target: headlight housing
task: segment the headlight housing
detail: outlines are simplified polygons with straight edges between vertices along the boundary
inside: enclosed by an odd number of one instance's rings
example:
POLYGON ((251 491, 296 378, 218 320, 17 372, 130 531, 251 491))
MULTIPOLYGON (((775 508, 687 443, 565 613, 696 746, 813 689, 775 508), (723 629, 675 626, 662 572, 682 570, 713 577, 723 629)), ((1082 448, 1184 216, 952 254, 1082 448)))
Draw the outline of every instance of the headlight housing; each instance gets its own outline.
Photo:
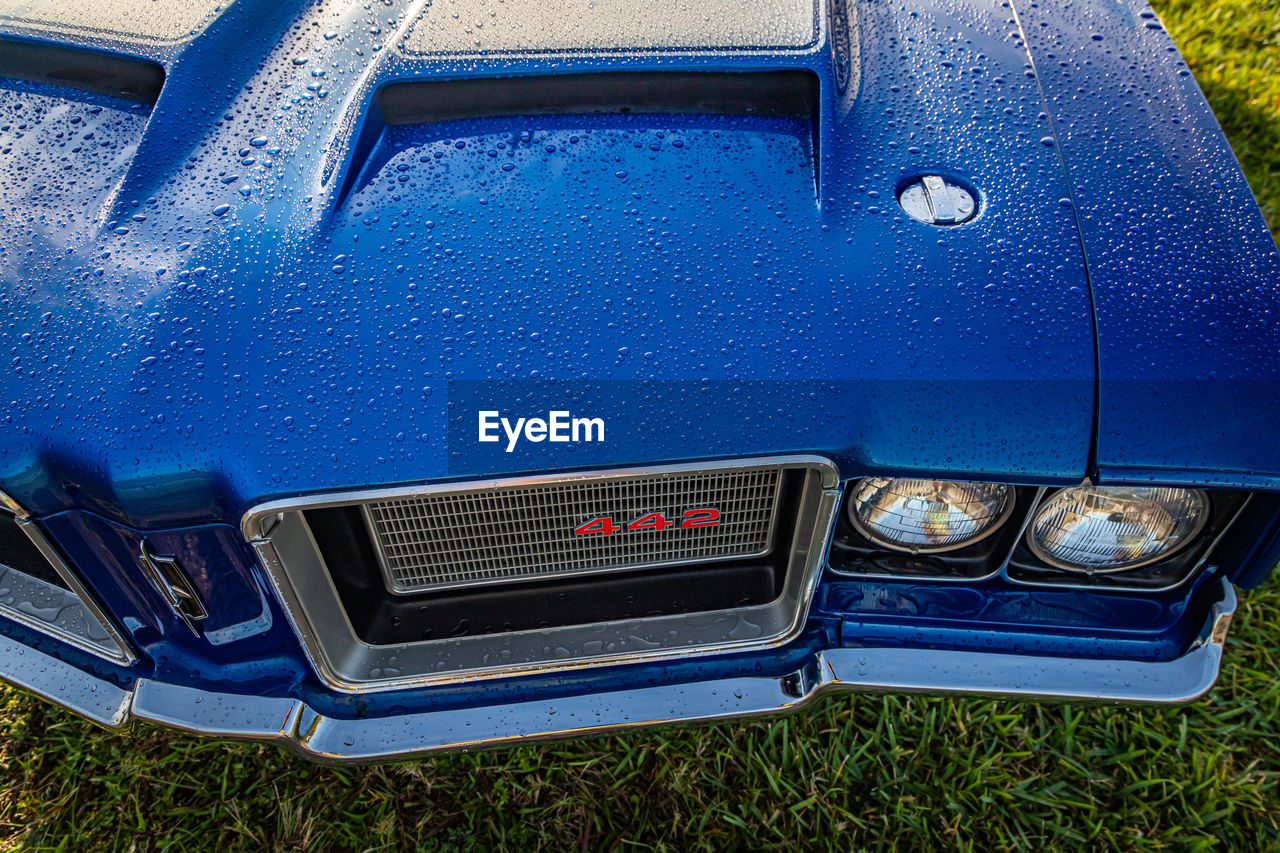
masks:
POLYGON ((1035 555, 1049 565, 1069 571, 1085 573, 1109 573, 1138 568, 1168 558, 1192 541, 1203 528, 1211 512, 1207 495, 1201 490, 1160 487, 1103 487, 1084 485, 1055 492, 1040 504, 1028 527, 1027 544, 1035 555))
POLYGON ((856 530, 870 542, 887 549, 912 553, 936 553, 960 548, 975 543, 997 530, 1013 511, 1014 487, 1001 484, 901 478, 868 477, 855 483, 848 505, 849 519, 856 530))

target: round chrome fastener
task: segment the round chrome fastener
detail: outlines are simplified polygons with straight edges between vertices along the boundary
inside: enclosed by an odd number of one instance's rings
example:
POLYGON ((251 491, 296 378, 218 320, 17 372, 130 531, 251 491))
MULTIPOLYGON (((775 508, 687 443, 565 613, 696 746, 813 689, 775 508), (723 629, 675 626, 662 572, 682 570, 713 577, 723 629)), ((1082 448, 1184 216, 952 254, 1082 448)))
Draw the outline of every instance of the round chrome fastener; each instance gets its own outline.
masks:
POLYGON ((906 186, 899 194, 898 201, 903 210, 914 219, 930 224, 943 225, 953 225, 962 223, 972 218, 977 209, 973 193, 965 187, 936 175, 926 175, 906 186))

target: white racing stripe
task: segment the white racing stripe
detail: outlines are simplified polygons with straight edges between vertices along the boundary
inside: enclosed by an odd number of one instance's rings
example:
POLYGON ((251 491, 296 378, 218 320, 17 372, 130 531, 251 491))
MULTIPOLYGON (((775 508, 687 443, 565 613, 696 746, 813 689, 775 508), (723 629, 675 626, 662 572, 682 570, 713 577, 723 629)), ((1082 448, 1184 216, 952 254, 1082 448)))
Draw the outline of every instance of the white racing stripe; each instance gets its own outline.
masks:
POLYGON ((118 35, 152 41, 177 41, 196 33, 217 13, 229 6, 233 0, 0 0, 0 20, 6 19, 42 28, 118 35))
POLYGON ((817 35, 814 0, 561 0, 436 0, 424 6, 405 43, 405 51, 415 54, 452 54, 610 50, 741 49, 795 49, 812 45, 817 35))

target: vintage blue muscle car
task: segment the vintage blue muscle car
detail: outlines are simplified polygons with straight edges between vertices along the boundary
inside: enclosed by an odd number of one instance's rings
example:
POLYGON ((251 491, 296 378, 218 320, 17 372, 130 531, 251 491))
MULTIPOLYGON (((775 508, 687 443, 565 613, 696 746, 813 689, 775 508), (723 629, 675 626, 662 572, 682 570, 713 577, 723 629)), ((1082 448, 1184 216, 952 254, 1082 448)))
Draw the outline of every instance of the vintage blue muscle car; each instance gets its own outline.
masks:
POLYGON ((0 542, 0 677, 112 727, 137 718, 206 734, 273 740, 316 758, 355 761, 640 725, 784 711, 837 688, 1172 703, 1200 697, 1216 680, 1237 590, 1259 584, 1280 555, 1280 258, 1226 141, 1160 21, 1142 0, 375 0, 0 0, 0 282, 4 305, 0 542))

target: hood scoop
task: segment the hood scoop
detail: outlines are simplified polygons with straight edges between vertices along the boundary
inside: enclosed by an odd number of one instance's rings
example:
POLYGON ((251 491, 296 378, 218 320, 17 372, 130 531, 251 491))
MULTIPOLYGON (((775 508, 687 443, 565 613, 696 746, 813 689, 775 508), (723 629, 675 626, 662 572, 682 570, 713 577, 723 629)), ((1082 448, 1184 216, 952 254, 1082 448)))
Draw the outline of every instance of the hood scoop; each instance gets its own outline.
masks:
POLYGON ((45 43, 0 39, 0 78, 42 84, 97 95, 101 95, 151 107, 157 100, 165 79, 164 69, 156 63, 135 58, 45 43))
POLYGON ((621 213, 636 190, 677 189, 676 199, 724 199, 726 192, 777 193, 803 199, 802 205, 813 210, 817 189, 818 82, 811 72, 789 70, 772 72, 626 72, 402 82, 383 87, 356 151, 356 165, 341 196, 340 209, 357 204, 367 215, 409 194, 442 203, 480 197, 518 218, 531 206, 575 206, 588 195, 621 213))
MULTIPOLYGON (((39 250, 6 254, 0 261, 0 278, 7 282, 35 282, 49 275, 49 259, 68 259, 67 246, 77 245, 108 220, 110 203, 133 161, 164 80, 164 71, 153 63, 105 53, 8 39, 0 41, 0 205, 14 221, 28 223, 29 233, 39 250)), ((134 222, 110 224, 117 236, 127 234, 134 222)))
POLYGON ((812 119, 817 111, 818 86, 816 75, 805 71, 779 71, 775 72, 625 72, 401 82, 384 87, 379 94, 379 106, 385 123, 395 126, 464 119, 515 116, 624 114, 742 115, 812 119))

